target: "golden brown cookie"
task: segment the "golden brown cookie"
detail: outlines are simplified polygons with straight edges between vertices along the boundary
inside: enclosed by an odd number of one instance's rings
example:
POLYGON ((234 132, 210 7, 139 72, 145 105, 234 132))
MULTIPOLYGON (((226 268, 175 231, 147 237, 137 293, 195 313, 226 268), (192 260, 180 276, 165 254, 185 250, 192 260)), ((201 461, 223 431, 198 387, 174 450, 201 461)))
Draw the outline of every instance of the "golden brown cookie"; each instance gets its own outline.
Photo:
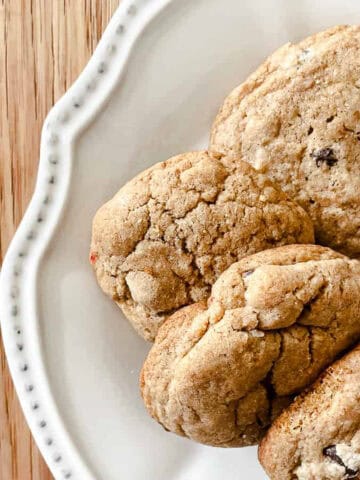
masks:
POLYGON ((193 152, 180 155, 144 171, 124 186, 110 201, 100 208, 94 219, 90 259, 93 264, 99 284, 106 293, 116 301, 140 335, 149 340, 153 340, 160 325, 169 314, 179 307, 208 298, 211 286, 219 275, 232 263, 247 255, 273 246, 294 243, 311 243, 313 239, 313 228, 308 216, 302 208, 292 201, 262 174, 256 172, 246 163, 225 157, 220 160, 213 158, 206 152, 193 152))
POLYGON ((331 366, 309 390, 297 398, 288 409, 284 411, 271 427, 259 446, 259 458, 270 478, 276 480, 347 480, 360 478, 360 348, 359 346, 331 366))
POLYGON ((291 245, 268 250, 245 258, 229 267, 214 284, 207 307, 203 304, 193 305, 179 311, 164 323, 146 360, 141 375, 141 388, 144 401, 149 413, 168 430, 205 444, 230 447, 250 445, 258 442, 271 422, 289 402, 292 396, 314 381, 322 370, 330 364, 338 354, 358 340, 360 336, 360 262, 352 260, 324 247, 307 245, 291 245))
POLYGON ((360 26, 338 26, 310 37, 296 45, 287 44, 270 56, 262 66, 228 96, 217 117, 212 129, 210 149, 214 154, 236 154, 278 183, 285 192, 305 209, 313 220, 317 242, 329 246, 354 258, 360 257, 360 26))

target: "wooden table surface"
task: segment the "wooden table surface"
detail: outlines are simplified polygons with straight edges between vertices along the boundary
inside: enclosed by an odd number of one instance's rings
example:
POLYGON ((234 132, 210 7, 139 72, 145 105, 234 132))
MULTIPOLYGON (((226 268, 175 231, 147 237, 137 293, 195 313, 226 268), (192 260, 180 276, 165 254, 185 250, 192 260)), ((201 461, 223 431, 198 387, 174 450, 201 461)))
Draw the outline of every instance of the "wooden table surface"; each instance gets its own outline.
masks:
MULTIPOLYGON (((0 263, 22 217, 33 191, 39 156, 39 145, 41 126, 48 110, 73 82, 86 64, 113 12, 120 0, 0 0, 0 167, 0 263)), ((0 339, 0 480, 48 480, 52 478, 30 435, 12 385, 0 339)))

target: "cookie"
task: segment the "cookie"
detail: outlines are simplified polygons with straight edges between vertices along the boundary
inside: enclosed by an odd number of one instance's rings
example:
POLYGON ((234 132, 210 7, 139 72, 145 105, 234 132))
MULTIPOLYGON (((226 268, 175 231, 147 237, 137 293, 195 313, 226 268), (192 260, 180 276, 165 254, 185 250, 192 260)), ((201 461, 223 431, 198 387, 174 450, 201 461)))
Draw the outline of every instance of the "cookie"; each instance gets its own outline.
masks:
POLYGON ((217 155, 233 154, 238 155, 258 170, 265 173, 310 214, 314 224, 317 243, 331 247, 353 258, 360 258, 360 26, 338 26, 308 38, 296 45, 287 44, 270 56, 260 68, 228 96, 215 121, 211 132, 210 150, 217 155))
POLYGON ((325 372, 309 391, 298 397, 291 405, 276 421, 260 444, 259 453, 259 459, 272 480, 347 480, 360 478, 360 345, 330 367, 325 372))
POLYGON ((310 219, 303 209, 293 202, 262 174, 258 173, 246 163, 228 158, 214 159, 205 151, 183 154, 156 165, 142 173, 125 185, 110 201, 100 208, 94 219, 90 260, 94 267, 100 286, 122 309, 140 335, 149 340, 153 340, 159 327, 166 317, 178 308, 207 298, 212 284, 227 267, 244 256, 273 246, 294 243, 311 243, 313 239, 313 229, 310 219))
POLYGON ((256 444, 261 438, 271 422, 291 400, 292 396, 311 384, 338 354, 358 340, 360 335, 360 263, 324 247, 305 245, 292 245, 272 249, 247 257, 229 267, 214 284, 208 304, 191 305, 179 311, 164 323, 144 364, 140 381, 143 400, 150 414, 168 430, 205 444, 224 447, 236 447, 256 444))

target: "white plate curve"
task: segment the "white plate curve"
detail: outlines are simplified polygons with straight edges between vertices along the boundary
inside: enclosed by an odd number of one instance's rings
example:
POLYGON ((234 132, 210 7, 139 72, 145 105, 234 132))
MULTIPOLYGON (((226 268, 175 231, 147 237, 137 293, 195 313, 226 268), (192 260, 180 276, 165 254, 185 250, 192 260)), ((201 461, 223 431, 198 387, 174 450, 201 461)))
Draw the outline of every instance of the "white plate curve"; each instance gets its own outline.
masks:
POLYGON ((256 461, 256 448, 236 449, 217 449, 199 445, 165 432, 147 416, 139 395, 138 374, 149 346, 138 337, 115 306, 100 292, 88 263, 88 252, 92 218, 97 208, 114 194, 121 185, 141 170, 172 155, 195 148, 206 148, 209 129, 224 96, 239 83, 273 50, 287 41, 294 41, 335 24, 360 22, 358 0, 299 0, 293 3, 286 0, 122 0, 90 61, 76 82, 49 113, 42 131, 39 172, 33 198, 6 255, 0 277, 0 322, 6 354, 14 384, 31 431, 55 479, 86 480, 262 480, 267 478, 256 461))

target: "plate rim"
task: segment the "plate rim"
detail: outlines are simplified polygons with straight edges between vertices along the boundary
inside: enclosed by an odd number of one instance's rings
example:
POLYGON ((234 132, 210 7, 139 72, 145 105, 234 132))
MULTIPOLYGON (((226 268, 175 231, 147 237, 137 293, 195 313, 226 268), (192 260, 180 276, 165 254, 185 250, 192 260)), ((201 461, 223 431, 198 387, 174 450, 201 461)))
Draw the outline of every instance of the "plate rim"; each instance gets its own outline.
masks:
POLYGON ((113 90, 117 87, 126 68, 134 46, 145 29, 160 13, 164 8, 176 0, 122 0, 113 15, 88 63, 72 85, 50 110, 44 122, 41 134, 40 155, 36 184, 33 195, 5 256, 0 276, 0 325, 4 348, 10 372, 18 398, 28 426, 37 445, 55 480, 98 480, 84 460, 62 421, 49 385, 36 328, 38 322, 37 299, 37 277, 41 261, 60 221, 69 193, 69 188, 74 160, 73 146, 80 134, 105 106, 113 90))

